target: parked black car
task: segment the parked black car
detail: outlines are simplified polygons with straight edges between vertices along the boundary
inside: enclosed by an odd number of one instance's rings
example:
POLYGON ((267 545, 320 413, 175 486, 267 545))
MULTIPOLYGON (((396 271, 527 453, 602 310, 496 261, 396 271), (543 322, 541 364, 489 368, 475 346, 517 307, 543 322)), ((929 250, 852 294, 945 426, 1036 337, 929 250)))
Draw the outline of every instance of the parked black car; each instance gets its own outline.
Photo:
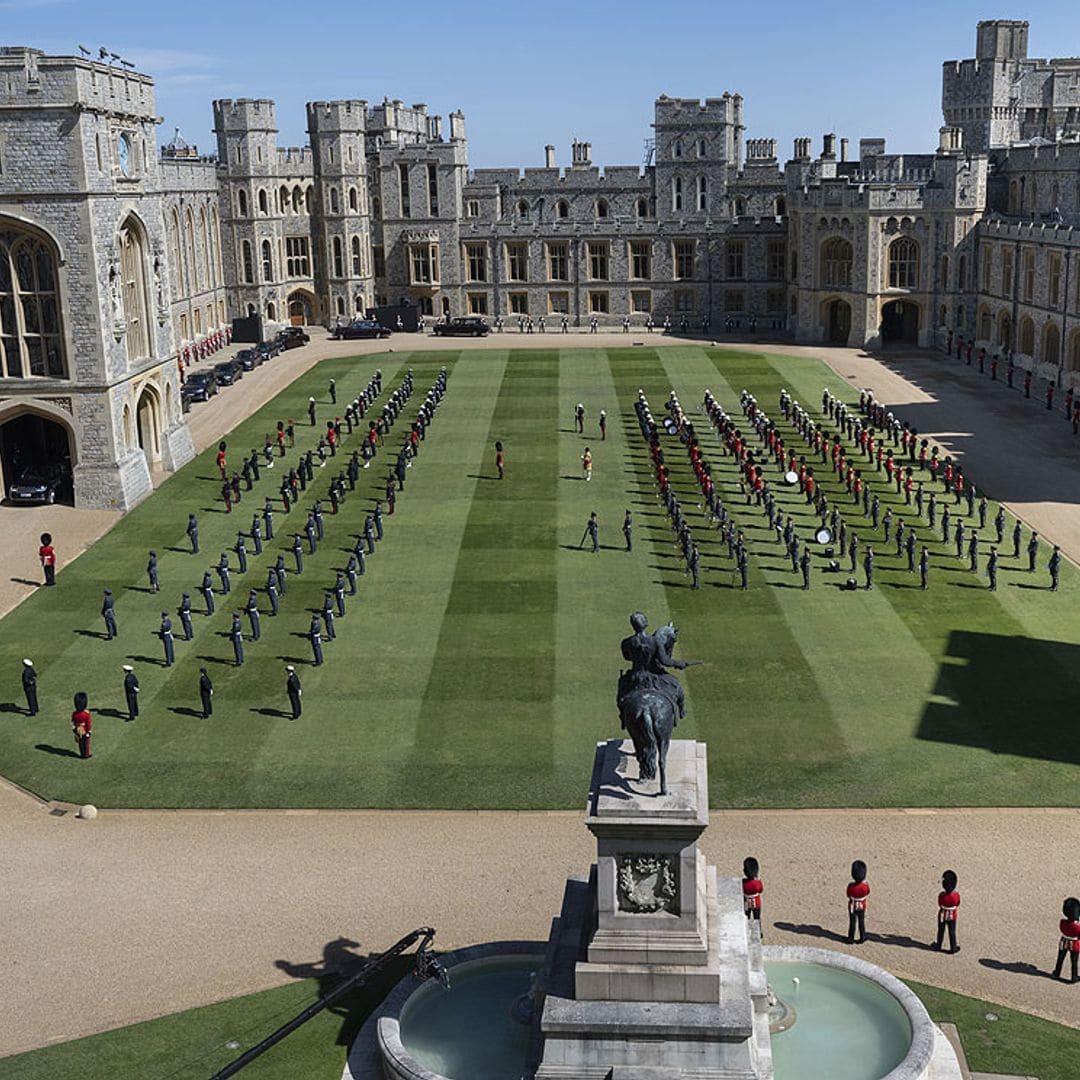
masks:
POLYGON ((302 327, 288 327, 278 332, 276 339, 282 350, 286 350, 305 345, 310 341, 309 335, 304 331, 302 327))
POLYGON ((255 348, 240 350, 233 359, 242 366, 244 371, 251 371, 262 363, 263 358, 255 348))
POLYGON ((357 320, 348 324, 335 327, 332 333, 332 338, 337 339, 384 338, 391 336, 391 330, 374 321, 368 320, 357 320))
POLYGON ((259 354, 264 362, 277 355, 281 350, 280 344, 275 339, 261 342, 255 347, 255 351, 259 354))
POLYGON ((56 502, 57 496, 66 479, 63 467, 59 465, 40 465, 27 468, 9 488, 8 497, 12 503, 28 504, 41 503, 52 505, 56 502))
POLYGON ((182 387, 181 394, 182 399, 191 402, 207 401, 212 396, 217 394, 219 387, 213 371, 199 371, 188 375, 182 387))
POLYGON ((218 386, 226 386, 231 385, 241 379, 243 375, 243 367, 233 359, 216 364, 213 370, 213 373, 218 386))
POLYGON ((490 333, 490 327, 483 318, 476 316, 454 318, 449 322, 439 322, 434 325, 433 332, 436 336, 482 336, 490 333))

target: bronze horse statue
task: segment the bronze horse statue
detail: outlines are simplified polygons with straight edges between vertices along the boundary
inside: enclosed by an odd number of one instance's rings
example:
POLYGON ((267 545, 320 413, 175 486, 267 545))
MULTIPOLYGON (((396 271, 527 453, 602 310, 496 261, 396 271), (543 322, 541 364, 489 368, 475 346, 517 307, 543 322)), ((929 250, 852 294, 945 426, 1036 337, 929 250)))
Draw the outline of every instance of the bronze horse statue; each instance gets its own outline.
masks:
MULTIPOLYGON (((672 733, 682 712, 682 690, 677 680, 663 672, 635 669, 625 671, 620 675, 618 702, 622 724, 633 742, 641 781, 654 780, 659 772, 659 795, 667 795, 666 760, 672 733)), ((677 629, 669 622, 653 634, 658 653, 673 666, 685 666, 688 662, 671 661, 671 651, 677 639, 677 629)))

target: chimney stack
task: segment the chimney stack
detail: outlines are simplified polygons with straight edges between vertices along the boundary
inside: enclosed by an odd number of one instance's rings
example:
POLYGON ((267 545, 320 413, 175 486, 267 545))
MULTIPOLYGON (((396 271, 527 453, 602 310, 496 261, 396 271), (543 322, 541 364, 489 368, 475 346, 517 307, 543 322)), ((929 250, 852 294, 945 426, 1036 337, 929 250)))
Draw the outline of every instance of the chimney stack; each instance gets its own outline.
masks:
POLYGON ((833 133, 828 133, 823 136, 823 148, 821 156, 823 160, 835 160, 836 154, 836 135, 833 133))
POLYGON ((841 138, 840 143, 840 162, 847 162, 848 158, 849 144, 848 138, 841 138))
POLYGON ((545 168, 552 169, 556 168, 555 146, 550 144, 545 146, 545 168))

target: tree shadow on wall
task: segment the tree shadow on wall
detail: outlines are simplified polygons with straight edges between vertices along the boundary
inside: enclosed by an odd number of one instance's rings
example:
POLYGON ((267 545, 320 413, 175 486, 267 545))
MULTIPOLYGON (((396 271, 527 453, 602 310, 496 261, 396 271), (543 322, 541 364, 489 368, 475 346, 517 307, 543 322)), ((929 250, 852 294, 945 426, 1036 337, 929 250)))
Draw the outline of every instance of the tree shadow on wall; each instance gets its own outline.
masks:
POLYGON ((1062 642, 1022 637, 953 631, 932 694, 941 700, 928 702, 916 731, 919 739, 985 749, 995 753, 1080 764, 1080 727, 1075 720, 1075 703, 1080 693, 1080 646, 1062 642))

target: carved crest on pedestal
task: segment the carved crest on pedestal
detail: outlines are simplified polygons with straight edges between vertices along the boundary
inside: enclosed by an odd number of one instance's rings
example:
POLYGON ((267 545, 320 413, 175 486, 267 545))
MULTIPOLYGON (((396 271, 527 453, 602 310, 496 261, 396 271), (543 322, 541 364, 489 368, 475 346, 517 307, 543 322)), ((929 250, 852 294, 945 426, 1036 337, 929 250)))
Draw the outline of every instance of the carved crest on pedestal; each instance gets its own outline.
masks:
POLYGON ((662 911, 678 914, 678 884, 674 857, 666 855, 634 854, 619 856, 617 882, 618 906, 620 911, 640 913, 653 913, 662 911))

